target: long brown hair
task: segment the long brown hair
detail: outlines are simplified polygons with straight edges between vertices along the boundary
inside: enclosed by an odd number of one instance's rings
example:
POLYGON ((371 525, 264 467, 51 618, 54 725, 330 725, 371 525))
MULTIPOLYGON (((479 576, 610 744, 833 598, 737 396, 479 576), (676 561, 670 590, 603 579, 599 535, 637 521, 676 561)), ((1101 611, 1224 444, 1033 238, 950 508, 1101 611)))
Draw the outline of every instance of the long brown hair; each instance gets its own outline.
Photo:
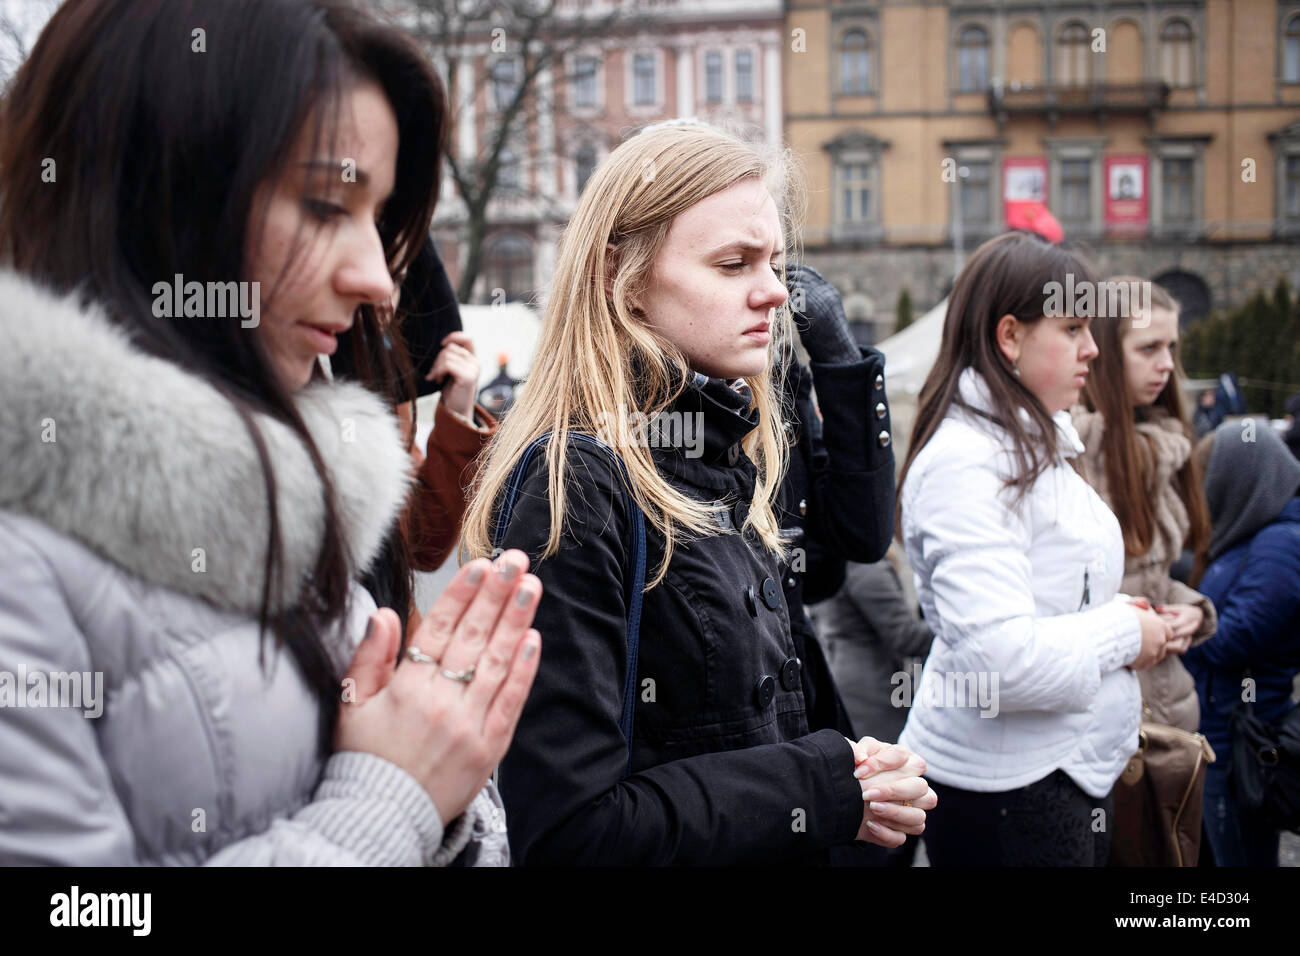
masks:
MULTIPOLYGON (((1135 424, 1140 413, 1133 405, 1128 389, 1123 348, 1124 338, 1132 328, 1139 305, 1134 295, 1119 300, 1127 305, 1123 315, 1095 318, 1091 327, 1099 350, 1082 396, 1083 404, 1092 412, 1100 412, 1105 424, 1101 441, 1101 455, 1112 507, 1123 532, 1126 554, 1133 556, 1145 555, 1152 546, 1156 526, 1155 504, 1146 490, 1147 479, 1155 465, 1153 449, 1148 441, 1142 440, 1135 424)), ((1174 477, 1174 486, 1189 516, 1189 530, 1183 545, 1197 551, 1209 545, 1210 517, 1195 457, 1191 455, 1174 477)), ((1181 395, 1182 369, 1175 349, 1173 373, 1153 403, 1177 420, 1190 443, 1193 434, 1181 395)), ((1149 285, 1151 307, 1177 313, 1180 305, 1160 286, 1134 276, 1121 275, 1106 280, 1112 286, 1131 289, 1149 285)))
MULTIPOLYGON (((996 342, 996 328, 1001 317, 1008 314, 1031 326, 1044 318, 1051 282, 1063 288, 1094 281, 1094 269, 1085 257, 1027 232, 1010 232, 988 240, 973 253, 956 281, 949 298, 939 354, 920 393, 918 413, 897 487, 902 488, 913 461, 938 429, 958 395, 958 379, 963 369, 974 368, 988 385, 996 421, 1010 434, 1016 468, 1006 487, 1014 490, 1013 503, 1020 501, 1040 475, 1057 457, 1057 430, 1049 412, 1015 374, 996 342), (1024 423, 1016 411, 1022 407, 1029 413, 1031 425, 1024 423)), ((895 523, 901 538, 901 513, 895 523)))

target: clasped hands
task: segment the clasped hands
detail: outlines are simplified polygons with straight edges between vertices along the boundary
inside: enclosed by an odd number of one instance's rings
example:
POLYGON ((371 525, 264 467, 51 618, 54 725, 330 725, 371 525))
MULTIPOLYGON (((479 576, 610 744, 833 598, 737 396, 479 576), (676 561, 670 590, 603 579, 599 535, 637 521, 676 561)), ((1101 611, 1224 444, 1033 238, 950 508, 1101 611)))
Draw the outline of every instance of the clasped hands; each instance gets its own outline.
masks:
POLYGON ((863 821, 856 839, 888 848, 901 846, 908 835, 920 835, 925 829, 926 811, 934 809, 938 804, 937 796, 922 775, 927 767, 921 757, 898 745, 885 743, 869 736, 857 742, 849 741, 854 751, 856 777, 860 782, 864 803, 863 821))

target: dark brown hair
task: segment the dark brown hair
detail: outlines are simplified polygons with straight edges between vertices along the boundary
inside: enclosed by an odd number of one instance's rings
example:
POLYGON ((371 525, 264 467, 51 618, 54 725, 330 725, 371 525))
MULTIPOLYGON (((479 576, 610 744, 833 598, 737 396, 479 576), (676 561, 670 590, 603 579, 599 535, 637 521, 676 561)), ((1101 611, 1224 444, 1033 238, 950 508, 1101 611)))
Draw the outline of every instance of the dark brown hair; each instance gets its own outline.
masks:
POLYGON ((1013 503, 1018 503, 1057 455, 1057 429, 1048 411, 1014 373, 996 341, 996 329, 1001 317, 1008 314, 1030 326, 1045 317, 1051 282, 1067 287, 1067 275, 1073 275, 1073 285, 1095 281, 1092 265, 1078 253, 1050 243, 1035 234, 1016 231, 988 240, 971 255, 950 293, 938 357, 921 390, 917 417, 898 484, 901 489, 913 462, 938 429, 954 402, 960 404, 958 381, 962 370, 972 367, 987 383, 993 406, 992 418, 1010 434, 1016 468, 1006 485, 1014 490, 1013 503), (1025 408, 1032 422, 1027 426, 1016 412, 1025 408))
MULTIPOLYGON (((1100 413, 1105 423, 1101 443, 1101 457, 1113 510, 1123 532, 1126 554, 1133 556, 1145 555, 1152 546, 1156 524, 1155 505, 1145 486, 1155 466, 1154 451, 1149 442, 1142 439, 1134 423, 1144 411, 1133 406, 1127 382, 1123 345, 1140 303, 1127 296, 1127 314, 1095 318, 1091 328, 1100 353, 1092 365, 1081 400, 1088 410, 1100 413)), ((1182 546, 1196 550, 1208 546, 1210 534, 1209 512, 1194 456, 1190 456, 1174 477, 1174 486, 1189 516, 1189 531, 1182 546)), ((1190 442, 1194 434, 1183 405, 1181 390, 1182 369, 1175 350, 1175 370, 1153 403, 1178 421, 1190 442)), ((1150 283, 1152 308, 1178 313, 1179 305, 1168 292, 1155 283, 1150 283)), ((1123 275, 1109 278, 1106 282, 1134 290, 1145 281, 1135 276, 1123 275)))
MULTIPOLYGON (((351 573, 327 468, 259 336, 241 327, 239 315, 199 322, 154 316, 152 285, 179 273, 198 282, 247 280, 246 241, 267 210, 254 202, 260 186, 278 183, 300 134, 310 129, 321 147, 332 135, 343 94, 361 77, 381 85, 396 116, 399 133, 395 186, 379 228, 392 274, 406 268, 428 231, 439 189, 439 157, 446 129, 444 93, 426 58, 407 37, 346 0, 68 0, 51 18, 0 107, 0 259, 58 292, 78 292, 102 305, 140 347, 204 378, 229 399, 245 423, 261 461, 270 513, 260 626, 288 647, 321 704, 321 751, 330 748, 338 706, 337 679, 320 637, 346 610, 351 573), (304 443, 323 483, 326 523, 317 565, 295 607, 278 598, 297 582, 283 582, 275 471, 252 414, 263 413, 288 424, 304 443), (41 182, 46 158, 55 160, 56 182, 41 182), (199 28, 205 31, 203 53, 193 45, 199 28)), ((389 333, 373 307, 363 306, 355 317, 353 341, 361 376, 389 396, 394 378, 410 375, 397 335, 391 348, 375 348, 389 333)), ((386 542, 393 606, 405 618, 411 587, 398 538, 386 542)))

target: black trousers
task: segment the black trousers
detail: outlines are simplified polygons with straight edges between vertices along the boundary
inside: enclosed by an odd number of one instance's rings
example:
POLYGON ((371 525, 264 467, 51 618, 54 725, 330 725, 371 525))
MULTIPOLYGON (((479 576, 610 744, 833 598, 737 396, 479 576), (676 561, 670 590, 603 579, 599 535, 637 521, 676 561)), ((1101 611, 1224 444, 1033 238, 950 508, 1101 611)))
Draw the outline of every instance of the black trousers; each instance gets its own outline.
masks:
POLYGON ((939 799, 937 809, 928 812, 924 840, 932 867, 1070 866, 1106 866, 1109 850, 1109 833, 1113 815, 1113 797, 1109 794, 1101 801, 1083 792, 1065 772, 1059 770, 1032 784, 1012 791, 986 793, 963 790, 930 781, 939 799))

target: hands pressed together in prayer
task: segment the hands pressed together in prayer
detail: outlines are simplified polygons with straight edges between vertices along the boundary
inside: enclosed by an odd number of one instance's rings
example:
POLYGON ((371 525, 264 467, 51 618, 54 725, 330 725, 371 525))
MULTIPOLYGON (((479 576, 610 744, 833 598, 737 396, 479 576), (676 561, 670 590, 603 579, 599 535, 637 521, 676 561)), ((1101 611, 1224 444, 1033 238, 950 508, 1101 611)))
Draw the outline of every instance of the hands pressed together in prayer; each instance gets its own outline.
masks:
POLYGON ((926 811, 936 809, 938 798, 922 775, 926 769, 924 759, 897 744, 889 744, 866 736, 858 742, 849 741, 854 750, 855 774, 861 785, 864 803, 863 821, 856 839, 889 848, 901 846, 908 835, 920 835, 925 829, 926 811))

